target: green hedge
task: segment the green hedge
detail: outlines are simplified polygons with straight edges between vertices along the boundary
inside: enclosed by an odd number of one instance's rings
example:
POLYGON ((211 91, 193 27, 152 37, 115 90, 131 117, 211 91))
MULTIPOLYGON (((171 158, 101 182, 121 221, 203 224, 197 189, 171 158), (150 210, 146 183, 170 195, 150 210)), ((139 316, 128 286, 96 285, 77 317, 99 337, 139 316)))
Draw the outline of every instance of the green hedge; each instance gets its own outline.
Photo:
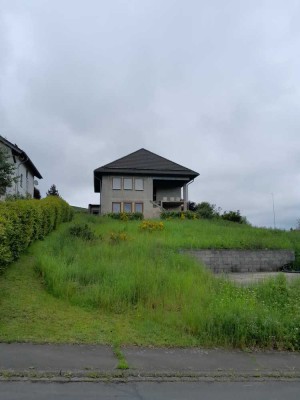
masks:
POLYGON ((49 196, 42 200, 24 200, 1 202, 0 205, 0 270, 4 268, 9 263, 17 259, 22 251, 26 249, 32 242, 38 239, 43 239, 47 234, 53 230, 62 222, 71 221, 73 214, 73 210, 65 201, 58 197, 54 196, 49 196))

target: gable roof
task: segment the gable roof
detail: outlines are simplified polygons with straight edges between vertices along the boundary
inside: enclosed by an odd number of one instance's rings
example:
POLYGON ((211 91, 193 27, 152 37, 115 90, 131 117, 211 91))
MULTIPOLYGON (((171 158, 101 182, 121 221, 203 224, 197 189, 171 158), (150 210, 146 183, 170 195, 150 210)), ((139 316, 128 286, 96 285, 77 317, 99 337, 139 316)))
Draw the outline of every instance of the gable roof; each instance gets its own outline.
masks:
POLYGON ((94 185, 96 193, 100 191, 100 186, 99 179, 104 175, 121 174, 152 176, 177 177, 187 178, 191 180, 197 177, 200 174, 183 166, 142 148, 130 154, 105 165, 94 170, 94 185))
POLYGON ((24 160, 25 161, 24 163, 27 168, 32 172, 34 176, 42 180, 42 176, 26 153, 15 144, 13 144, 6 139, 2 136, 0 134, 0 142, 1 142, 12 150, 12 154, 17 156, 24 160))

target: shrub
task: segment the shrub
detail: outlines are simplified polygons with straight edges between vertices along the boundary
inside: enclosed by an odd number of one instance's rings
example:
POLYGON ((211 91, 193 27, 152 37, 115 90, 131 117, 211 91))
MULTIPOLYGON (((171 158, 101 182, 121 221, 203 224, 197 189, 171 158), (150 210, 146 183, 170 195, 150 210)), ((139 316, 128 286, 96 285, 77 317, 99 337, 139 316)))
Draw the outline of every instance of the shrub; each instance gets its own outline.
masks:
POLYGON ((144 220, 140 225, 140 229, 143 231, 150 231, 148 232, 156 231, 160 231, 164 229, 164 224, 161 222, 152 221, 148 221, 144 220))
POLYGON ((126 233, 124 232, 111 232, 110 235, 110 239, 111 243, 116 244, 120 242, 120 241, 124 241, 128 240, 128 237, 126 233))
POLYGON ((239 210, 235 211, 230 211, 226 212, 226 210, 221 217, 221 218, 225 220, 242 224, 246 224, 248 223, 246 217, 244 217, 241 215, 239 210))
POLYGON ((25 250, 32 242, 38 239, 42 239, 50 232, 55 229, 58 224, 71 220, 73 212, 70 206, 63 200, 59 198, 48 197, 42 200, 20 200, 4 202, 0 203, 0 269, 2 269, 8 264, 18 258, 21 252, 25 250))
POLYGON ((199 218, 210 219, 214 218, 219 216, 219 213, 216 207, 216 205, 208 203, 209 202, 203 202, 198 204, 196 209, 199 218))
POLYGON ((143 214, 138 212, 130 213, 123 212, 119 213, 109 213, 105 215, 113 219, 126 221, 131 220, 143 220, 143 214))
POLYGON ((183 219, 181 220, 188 219, 197 219, 198 217, 196 213, 192 211, 183 211, 185 212, 179 211, 165 211, 161 213, 160 217, 165 220, 176 219, 183 219))
POLYGON ((83 240, 90 241, 94 240, 96 237, 96 236, 89 226, 87 225, 89 224, 75 224, 69 228, 69 234, 72 236, 83 239, 83 240))

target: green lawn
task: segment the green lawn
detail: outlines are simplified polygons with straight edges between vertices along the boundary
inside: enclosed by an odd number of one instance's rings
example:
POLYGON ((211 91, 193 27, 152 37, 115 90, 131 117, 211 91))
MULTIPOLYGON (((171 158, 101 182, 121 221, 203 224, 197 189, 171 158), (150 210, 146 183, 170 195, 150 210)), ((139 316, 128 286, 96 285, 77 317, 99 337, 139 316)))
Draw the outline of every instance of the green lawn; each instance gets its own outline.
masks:
POLYGON ((81 214, 76 216, 75 221, 62 226, 43 241, 33 245, 27 254, 9 268, 0 278, 0 341, 67 342, 186 346, 197 346, 256 347, 288 349, 300 349, 300 280, 288 285, 283 276, 269 282, 243 289, 223 280, 217 279, 190 257, 177 253, 180 248, 295 248, 300 242, 299 233, 267 230, 224 222, 190 220, 178 221, 164 221, 164 229, 152 232, 142 231, 138 221, 123 222, 81 214), (94 241, 87 241, 71 236, 68 229, 76 223, 87 223, 97 237, 94 241))

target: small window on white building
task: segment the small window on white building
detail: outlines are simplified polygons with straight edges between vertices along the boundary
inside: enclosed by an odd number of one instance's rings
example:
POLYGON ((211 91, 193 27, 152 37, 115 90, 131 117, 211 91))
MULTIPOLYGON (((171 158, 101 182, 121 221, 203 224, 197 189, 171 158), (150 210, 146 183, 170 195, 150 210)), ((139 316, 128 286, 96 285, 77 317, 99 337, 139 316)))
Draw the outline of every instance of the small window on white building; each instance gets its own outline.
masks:
POLYGON ((22 189, 23 185, 23 174, 21 174, 20 177, 20 186, 22 189))
POLYGON ((135 189, 136 191, 140 191, 144 190, 144 180, 141 178, 136 178, 135 181, 135 189))
POLYGON ((120 190, 121 188, 121 178, 117 177, 113 177, 112 186, 113 190, 120 190))
POLYGON ((119 202, 113 202, 112 205, 112 212, 115 213, 120 213, 121 211, 121 203, 119 202))
POLYGON ((143 203, 135 203, 135 212, 142 213, 143 213, 143 203))
POLYGON ((133 186, 132 182, 132 178, 124 178, 123 180, 124 190, 132 190, 133 186))
POLYGON ((131 213, 132 211, 132 203, 126 203, 128 202, 124 203, 124 209, 123 211, 127 213, 131 213))

